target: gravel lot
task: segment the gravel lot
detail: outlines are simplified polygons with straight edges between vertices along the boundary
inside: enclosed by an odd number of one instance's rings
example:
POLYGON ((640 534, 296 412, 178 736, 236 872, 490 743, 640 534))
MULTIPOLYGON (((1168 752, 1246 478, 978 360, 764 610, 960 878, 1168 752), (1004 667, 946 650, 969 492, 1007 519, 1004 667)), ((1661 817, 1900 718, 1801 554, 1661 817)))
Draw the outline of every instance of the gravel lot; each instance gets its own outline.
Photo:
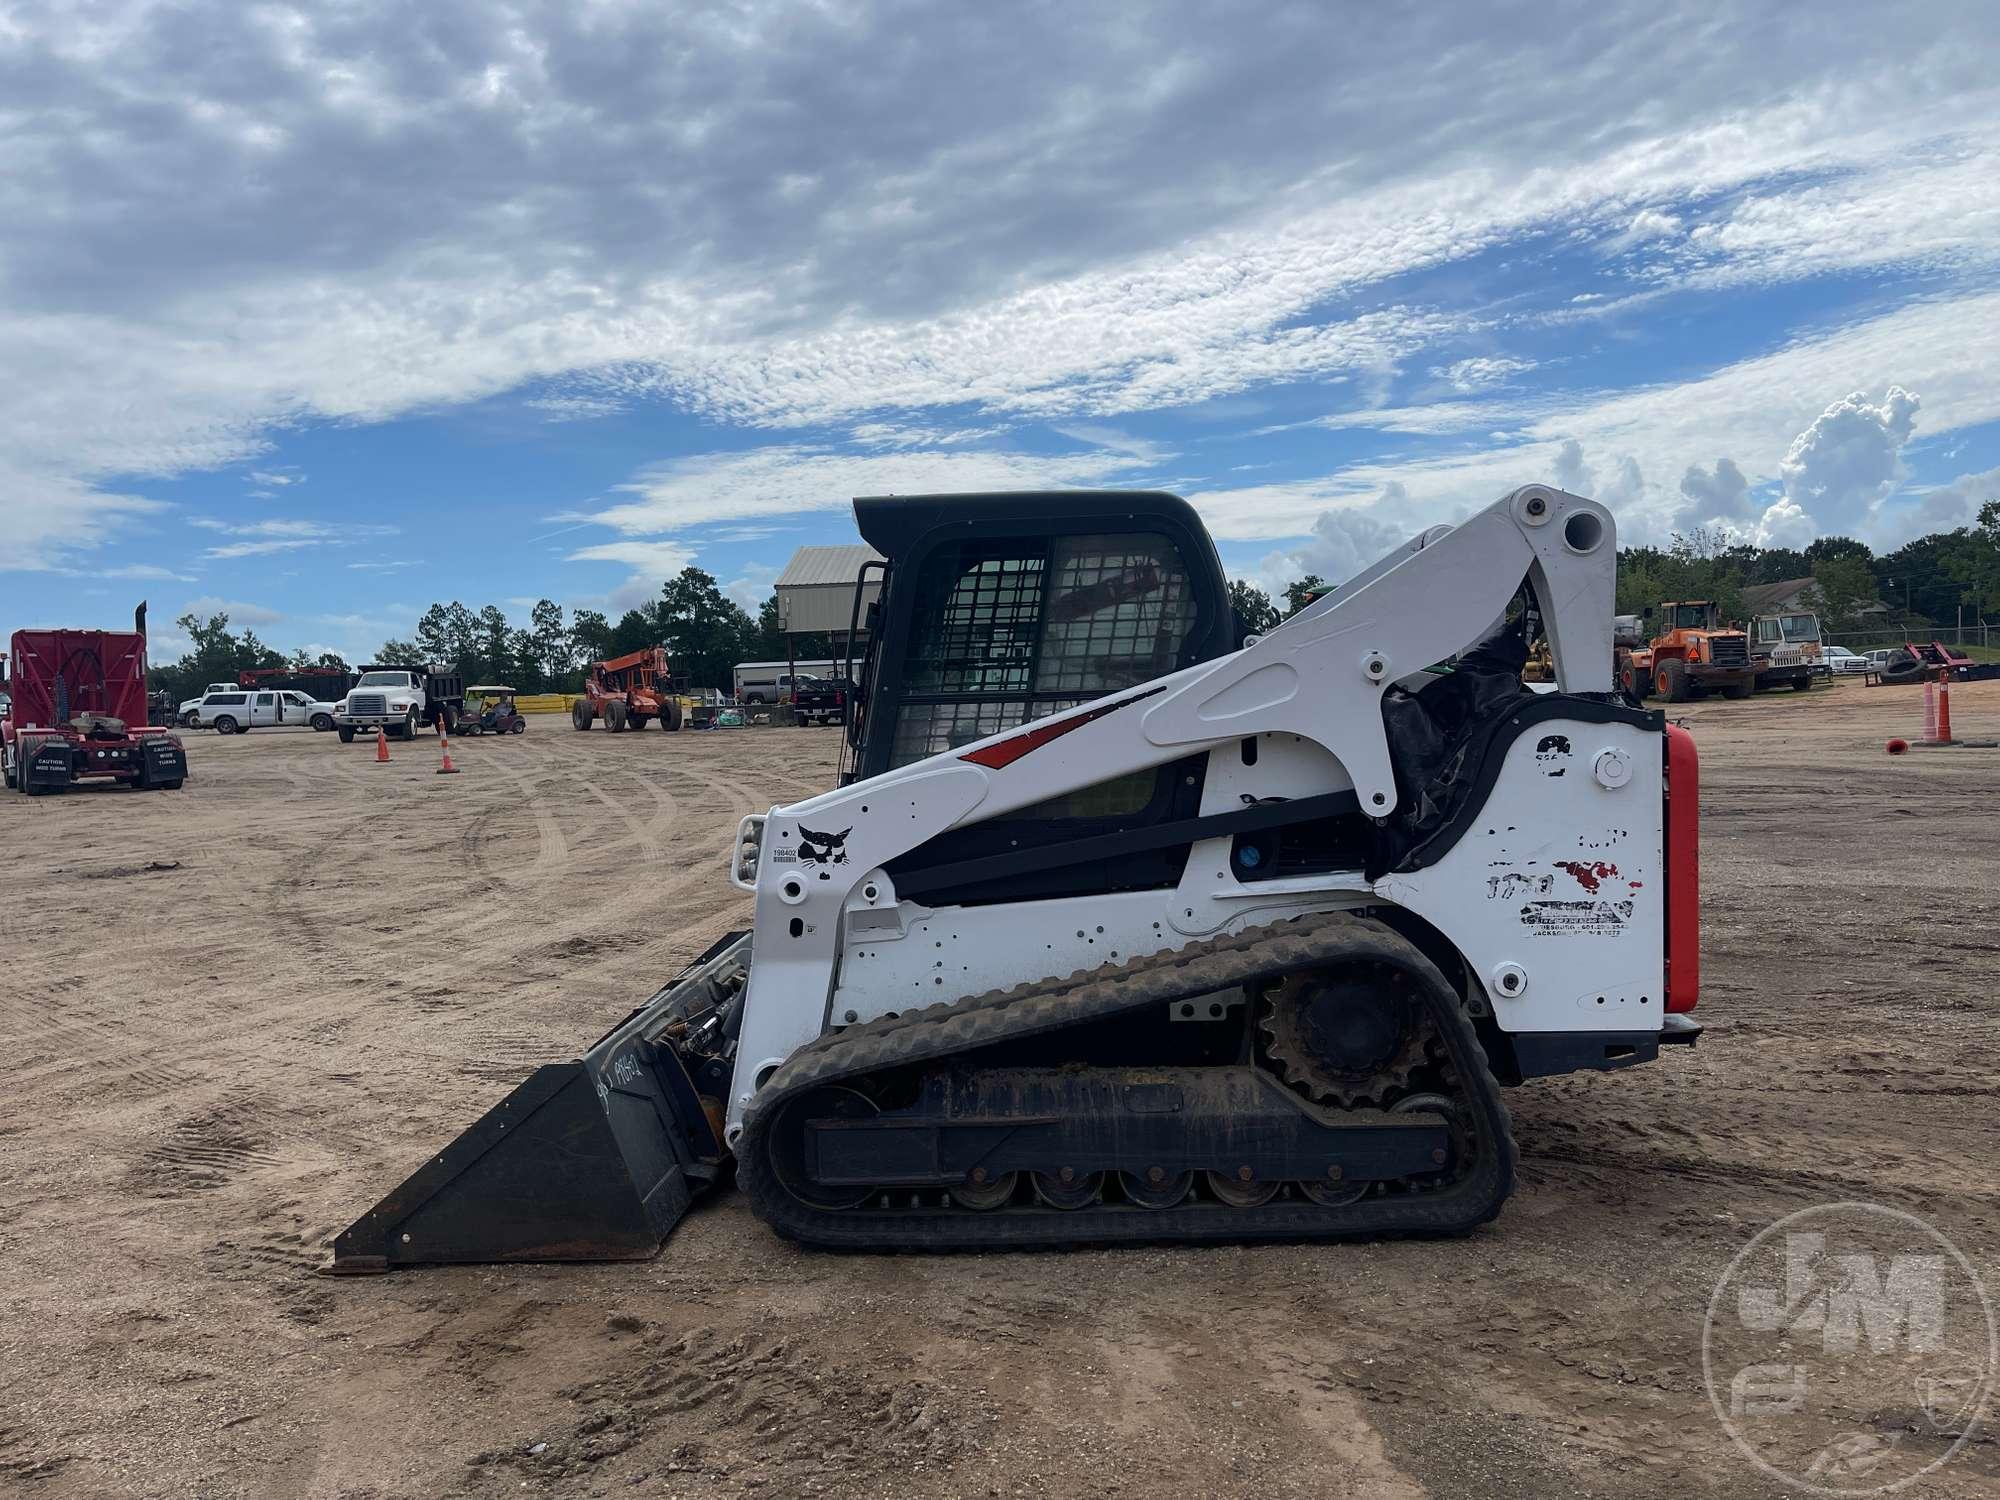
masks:
MULTIPOLYGON (((828 785, 836 735, 802 730, 579 736, 550 716, 516 739, 455 742, 460 777, 434 777, 435 741, 393 746, 393 763, 304 730, 189 738, 193 777, 185 793, 0 797, 0 1033, 9 1049, 0 1133, 0 1491, 39 1495, 775 1494, 1764 1495, 1777 1487, 1736 1455, 1711 1413, 1701 1374, 1702 1319, 1718 1276, 1759 1227, 1805 1205, 1859 1196, 1919 1214, 1948 1234, 2000 1291, 2000 750, 1883 755, 1885 737, 1918 729, 1916 690, 1837 687, 1688 708, 1706 771, 1703 1043, 1639 1070, 1534 1083, 1509 1095, 1523 1154, 1521 1190, 1498 1224, 1458 1242, 877 1259, 803 1253, 773 1238, 734 1196, 697 1210, 650 1264, 451 1269, 352 1279, 319 1276, 333 1234, 541 1061, 571 1056, 729 926, 748 918, 722 867, 739 816, 828 785)), ((1928 1483, 1926 1494, 2000 1494, 2000 1452, 1982 1436, 1928 1483)), ((2000 733, 2000 682, 1953 695, 1960 733, 2000 733)), ((1922 1443, 1898 1408, 1856 1410, 1856 1426, 1922 1443)))

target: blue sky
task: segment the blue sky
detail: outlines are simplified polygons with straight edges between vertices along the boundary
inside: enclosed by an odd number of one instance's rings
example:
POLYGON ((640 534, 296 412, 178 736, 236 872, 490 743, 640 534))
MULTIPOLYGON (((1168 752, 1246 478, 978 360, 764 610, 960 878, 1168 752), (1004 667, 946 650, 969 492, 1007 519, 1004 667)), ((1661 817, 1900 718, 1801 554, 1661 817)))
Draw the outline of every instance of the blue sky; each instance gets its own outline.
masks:
POLYGON ((797 544, 849 539, 852 494, 1062 485, 1171 487, 1200 507, 1232 572, 1274 588, 1309 570, 1337 578, 1424 525, 1455 519, 1524 480, 1556 481, 1610 503, 1627 542, 1707 523, 1768 543, 1857 534, 1880 548, 1972 517, 2000 476, 2000 24, 1991 5, 1708 6, 1695 26, 1652 4, 1431 7, 1423 15, 1283 5, 665 7, 618 3, 340 7, 16 3, 0 23, 0 624, 118 623, 145 594, 158 621, 220 607, 273 642, 366 656, 436 599, 525 610, 537 596, 616 612, 692 560, 754 605, 797 544))

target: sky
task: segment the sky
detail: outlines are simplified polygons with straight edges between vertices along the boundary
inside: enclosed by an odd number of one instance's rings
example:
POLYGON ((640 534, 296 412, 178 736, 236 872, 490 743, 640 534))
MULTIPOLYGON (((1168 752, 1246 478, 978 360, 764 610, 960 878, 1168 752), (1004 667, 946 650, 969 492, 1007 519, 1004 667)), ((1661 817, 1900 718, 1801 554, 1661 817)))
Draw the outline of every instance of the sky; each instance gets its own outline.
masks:
POLYGON ((1356 7, 1315 4, 661 4, 611 1, 314 5, 0 0, 0 627, 121 624, 148 597, 157 659, 178 653, 177 615, 224 611, 271 643, 365 658, 437 600, 499 604, 521 623, 537 597, 618 613, 694 562, 753 608, 797 545, 853 540, 852 495, 1068 486, 1168 488, 1196 504, 1232 573, 1274 590, 1307 571, 1338 579, 1426 525, 1463 518, 1521 482, 1554 482, 1610 504, 1626 544, 1708 524, 1769 545, 1854 534, 1879 549, 1969 520, 2000 483, 2000 9, 1988 4, 1506 4, 1356 7))

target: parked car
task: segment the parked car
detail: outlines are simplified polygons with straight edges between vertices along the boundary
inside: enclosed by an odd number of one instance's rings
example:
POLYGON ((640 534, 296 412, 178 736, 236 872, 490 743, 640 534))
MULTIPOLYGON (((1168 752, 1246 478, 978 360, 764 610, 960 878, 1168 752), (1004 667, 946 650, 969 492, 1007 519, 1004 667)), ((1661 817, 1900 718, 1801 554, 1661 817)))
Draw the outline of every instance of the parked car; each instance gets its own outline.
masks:
POLYGON ((1869 658, 1839 645, 1822 645, 1818 665, 1819 674, 1823 676, 1858 675, 1872 669, 1869 658))
POLYGON ((222 734, 240 733, 256 727, 298 726, 326 732, 335 726, 334 705, 312 699, 297 690, 247 690, 235 688, 207 693, 181 720, 187 728, 212 727, 222 734))

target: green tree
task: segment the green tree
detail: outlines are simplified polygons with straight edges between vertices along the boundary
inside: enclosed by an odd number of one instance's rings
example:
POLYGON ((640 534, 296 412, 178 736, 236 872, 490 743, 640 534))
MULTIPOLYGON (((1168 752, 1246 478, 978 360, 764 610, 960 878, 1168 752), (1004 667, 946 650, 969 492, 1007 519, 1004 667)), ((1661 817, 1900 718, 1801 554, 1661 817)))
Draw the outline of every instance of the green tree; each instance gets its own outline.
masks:
POLYGON ((1954 621, 1966 587, 1961 574, 1977 566, 1967 547, 1976 546, 1971 530, 1961 528, 1952 532, 1941 532, 1918 537, 1894 551, 1876 559, 1872 569, 1883 600, 1897 613, 1919 621, 1954 621))
POLYGON ((723 595, 714 576, 691 565, 662 586, 661 598, 652 611, 661 643, 667 648, 674 670, 697 688, 729 685, 733 667, 757 639, 757 628, 744 609, 723 595))
POLYGON ((613 629, 603 654, 605 658, 618 657, 662 643, 655 613, 650 610, 633 609, 626 612, 613 629))
POLYGON ((352 667, 337 653, 326 651, 315 653, 299 647, 292 656, 290 665, 301 672, 351 673, 352 667))
POLYGON ((484 680, 496 682, 509 682, 516 673, 513 649, 513 631, 503 611, 493 604, 487 604, 480 609, 476 617, 476 631, 473 655, 477 662, 477 675, 484 680))
POLYGON ((1815 538, 1805 549, 1803 555, 1809 563, 1816 564, 1821 561, 1838 558, 1857 558, 1866 564, 1874 559, 1871 549, 1857 539, 1841 536, 1815 538))
POLYGON ((568 634, 570 667, 565 675, 568 685, 580 685, 583 664, 612 656, 613 628, 602 612, 579 608, 573 612, 568 634))
MULTIPOLYGON (((1980 620, 2000 611, 2000 501, 1988 501, 1980 508, 1976 527, 1962 528, 1950 534, 1950 544, 1942 552, 1944 574, 1960 586, 1960 602, 1980 620)), ((1937 617, 1942 624, 1946 617, 1940 613, 1937 617)))
POLYGON ((1296 614, 1321 593, 1325 592, 1329 586, 1320 575, 1313 573, 1289 585, 1286 590, 1287 607, 1284 612, 1286 618, 1296 614))
POLYGON ((1280 615, 1270 598, 1263 590, 1242 579, 1231 579, 1228 585, 1229 601, 1244 630, 1255 635, 1265 633, 1280 623, 1280 615))
POLYGON ((420 619, 416 633, 416 643, 430 663, 456 670, 476 669, 481 644, 479 619, 459 601, 455 600, 448 605, 433 604, 420 619))
POLYGON ((376 653, 375 663, 386 666, 421 666, 432 664, 434 660, 418 642, 391 639, 384 642, 376 653))
POLYGON ((526 652, 537 665, 543 684, 553 687, 564 681, 568 676, 575 658, 571 634, 565 626, 562 607, 543 597, 532 607, 526 652))
POLYGON ((1876 585, 1864 548, 1860 556, 1850 552, 1828 553, 1813 561, 1812 574, 1820 599, 1820 611, 1826 617, 1824 623, 1834 629, 1851 628, 1858 609, 1877 600, 1876 585))
POLYGON ((230 633, 227 613, 216 613, 204 618, 188 612, 175 622, 193 648, 172 665, 156 668, 151 672, 152 685, 170 692, 177 702, 196 695, 211 681, 234 681, 241 671, 283 668, 288 664, 284 656, 258 639, 250 629, 238 634, 230 633))

